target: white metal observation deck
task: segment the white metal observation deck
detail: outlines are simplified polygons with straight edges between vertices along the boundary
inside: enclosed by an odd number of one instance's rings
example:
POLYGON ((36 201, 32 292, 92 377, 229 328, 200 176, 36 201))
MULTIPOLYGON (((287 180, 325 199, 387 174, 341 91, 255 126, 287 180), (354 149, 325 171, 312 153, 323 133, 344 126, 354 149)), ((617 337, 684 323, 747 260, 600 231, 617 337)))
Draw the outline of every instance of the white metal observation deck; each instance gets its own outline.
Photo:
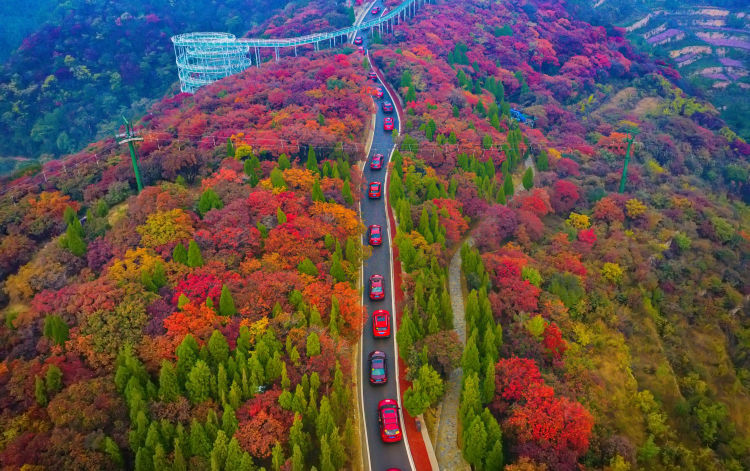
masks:
POLYGON ((326 45, 331 47, 348 41, 351 35, 363 30, 368 30, 372 33, 377 29, 380 34, 393 31, 393 27, 416 14, 418 8, 430 0, 405 0, 399 6, 377 18, 349 27, 326 33, 319 33, 289 38, 236 38, 233 34, 217 32, 202 32, 181 34, 171 37, 174 46, 179 79, 182 92, 193 93, 203 86, 230 75, 241 72, 253 64, 261 66, 261 49, 273 49, 275 59, 279 61, 281 48, 292 47, 296 56, 298 46, 313 45, 316 51, 326 45))

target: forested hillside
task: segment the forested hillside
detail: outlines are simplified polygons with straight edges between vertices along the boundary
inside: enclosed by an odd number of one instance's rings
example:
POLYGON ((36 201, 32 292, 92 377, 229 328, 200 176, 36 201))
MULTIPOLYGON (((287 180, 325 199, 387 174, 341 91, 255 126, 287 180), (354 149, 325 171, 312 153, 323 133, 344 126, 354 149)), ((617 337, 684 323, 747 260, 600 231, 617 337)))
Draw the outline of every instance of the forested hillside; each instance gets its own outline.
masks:
MULTIPOLYGON (((280 2, 275 0, 252 1, 236 0, 222 2, 199 0, 174 4, 133 2, 129 0, 115 0, 104 2, 73 1, 57 7, 55 21, 42 25, 30 35, 0 68, 0 131, 5 137, 0 144, 0 168, 0 173, 14 169, 15 157, 47 159, 79 150, 95 138, 114 134, 121 123, 121 115, 137 117, 145 113, 152 104, 167 93, 174 93, 177 77, 171 35, 190 31, 227 31, 241 36, 288 4, 289 9, 303 8, 309 1, 280 2)), ((331 22, 339 26, 350 19, 349 10, 336 0, 317 2, 312 10, 316 15, 328 11, 331 22)), ((318 27, 325 29, 331 25, 324 21, 318 27)))
POLYGON ((749 422, 747 343, 750 251, 748 199, 748 158, 750 147, 721 122, 711 104, 690 97, 673 85, 675 70, 637 55, 619 31, 593 27, 570 17, 557 2, 488 3, 475 1, 435 5, 373 50, 373 58, 403 95, 407 118, 391 194, 399 222, 399 246, 409 294, 398 345, 416 383, 404 406, 418 413, 437 403, 443 390, 429 372, 451 372, 450 320, 440 316, 446 282, 443 270, 459 236, 467 230, 454 212, 469 218, 476 249, 463 248, 465 277, 470 293, 466 301, 467 344, 461 359, 464 377, 460 412, 464 458, 478 469, 496 469, 505 458, 508 469, 576 469, 578 462, 597 469, 744 469, 748 466, 749 422), (624 194, 618 192, 628 133, 637 132, 624 194), (512 106, 535 118, 535 128, 517 124, 509 112, 512 106))
POLYGON ((626 29, 628 37, 639 50, 674 65, 682 77, 681 83, 693 94, 704 97, 718 109, 723 119, 741 136, 746 139, 750 138, 750 128, 746 118, 750 109, 750 78, 747 73, 750 68, 750 13, 747 2, 735 0, 704 2, 692 0, 681 2, 653 0, 642 0, 628 3, 628 9, 619 8, 618 2, 606 1, 575 0, 566 4, 576 16, 596 24, 621 26, 626 29))
POLYGON ((96 163, 83 152, 62 163, 83 159, 76 173, 35 185, 30 178, 3 197, 1 247, 4 290, 0 377, 3 438, 0 444, 0 461, 11 470, 31 465, 60 469, 227 469, 276 468, 288 458, 296 469, 341 469, 357 454, 356 425, 350 416, 351 346, 361 327, 362 315, 356 283, 363 252, 359 241, 363 229, 355 211, 361 177, 352 160, 361 154, 365 116, 371 112, 359 89, 365 75, 357 57, 327 55, 254 69, 190 96, 180 94, 153 107, 143 130, 147 138, 140 147, 140 163, 146 189, 136 196, 129 159, 119 152, 108 152, 96 163))
MULTIPOLYGON (((369 56, 400 95, 406 113, 391 164, 387 196, 397 222, 394 254, 402 270, 403 303, 397 305, 399 355, 406 364, 402 406, 409 414, 434 417, 452 370, 462 366, 458 445, 473 469, 537 470, 626 469, 750 469, 750 210, 750 146, 721 118, 715 106, 679 88, 680 74, 673 67, 636 51, 621 29, 593 26, 568 12, 560 1, 448 0, 426 6, 391 34, 375 38, 369 56), (447 284, 447 263, 460 250, 465 292, 466 346, 459 342, 447 284), (619 192, 628 136, 634 140, 624 191, 619 192)), ((358 279, 361 261, 369 255, 357 209, 364 182, 357 162, 364 157, 373 105, 366 89, 369 63, 350 46, 271 61, 188 94, 173 94, 150 107, 134 125, 145 139, 137 144, 144 190, 138 194, 128 151, 106 138, 5 184, 0 209, 0 461, 6 469, 216 469, 357 469, 360 441, 355 409, 353 352, 365 318, 358 279)), ((287 37, 351 20, 347 10, 312 6, 279 12, 252 32, 287 37)), ((83 102, 72 92, 54 98, 64 105, 83 102)), ((139 61, 132 83, 150 80, 139 61)), ((146 15, 112 20, 147 24, 146 15)), ((115 58, 96 49, 94 63, 115 58)), ((55 66, 73 74, 75 63, 55 66)), ((76 128, 56 122, 67 133, 76 128)))

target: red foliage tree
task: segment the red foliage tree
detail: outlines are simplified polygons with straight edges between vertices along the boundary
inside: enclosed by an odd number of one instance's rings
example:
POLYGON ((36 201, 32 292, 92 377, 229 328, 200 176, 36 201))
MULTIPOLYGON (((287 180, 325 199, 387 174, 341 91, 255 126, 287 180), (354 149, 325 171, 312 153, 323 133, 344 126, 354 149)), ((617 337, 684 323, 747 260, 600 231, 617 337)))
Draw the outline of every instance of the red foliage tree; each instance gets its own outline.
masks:
POLYGON ((566 342, 562 337, 562 333, 556 323, 552 322, 546 326, 544 333, 543 344, 547 351, 551 354, 553 358, 558 359, 560 358, 567 348, 566 342))
POLYGON ((579 198, 579 194, 578 187, 574 184, 566 180, 559 180, 554 184, 551 202, 552 206, 557 213, 565 213, 573 209, 579 198))
POLYGON ((617 204, 613 198, 609 197, 604 197, 595 204, 593 214, 594 218, 611 223, 617 221, 623 222, 625 217, 621 207, 617 204))

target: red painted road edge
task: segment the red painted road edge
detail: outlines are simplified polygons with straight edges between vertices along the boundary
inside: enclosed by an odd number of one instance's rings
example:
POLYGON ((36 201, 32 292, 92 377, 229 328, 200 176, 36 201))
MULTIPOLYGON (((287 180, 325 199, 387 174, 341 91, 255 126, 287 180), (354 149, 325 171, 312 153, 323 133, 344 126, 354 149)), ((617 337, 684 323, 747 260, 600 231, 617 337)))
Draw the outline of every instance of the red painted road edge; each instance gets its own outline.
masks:
MULTIPOLYGON (((428 471, 432 469, 426 445, 422 437, 421 431, 417 430, 415 419, 402 407, 401 409, 406 429, 406 437, 408 441, 415 467, 419 471, 428 471)), ((395 243, 395 236, 396 224, 391 205, 387 202, 386 207, 391 228, 390 236, 393 255, 394 299, 397 328, 400 328, 401 324, 403 302, 402 273, 398 249, 395 243)), ((384 74, 371 61, 371 66, 392 97, 396 97, 394 105, 397 109, 400 124, 402 124, 404 114, 399 95, 385 80, 384 74)), ((400 402, 403 406, 403 392, 412 385, 405 377, 407 365, 399 355, 399 375, 398 379, 401 393, 400 402)), ((392 172, 388 172, 385 184, 389 186, 392 172)))

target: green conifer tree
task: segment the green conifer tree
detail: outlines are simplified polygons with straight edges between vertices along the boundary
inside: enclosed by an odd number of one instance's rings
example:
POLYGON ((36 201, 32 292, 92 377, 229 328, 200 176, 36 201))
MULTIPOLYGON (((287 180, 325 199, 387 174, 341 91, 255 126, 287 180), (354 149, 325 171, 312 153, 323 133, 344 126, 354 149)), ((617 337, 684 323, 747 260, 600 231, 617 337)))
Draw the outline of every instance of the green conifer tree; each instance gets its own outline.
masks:
POLYGON ((223 208, 223 202, 213 189, 207 188, 201 195, 199 199, 197 207, 199 214, 203 217, 209 211, 213 209, 219 209, 223 208))
POLYGON ((534 185, 533 180, 533 171, 531 167, 528 167, 525 172, 522 178, 522 181, 523 185, 526 190, 530 190, 533 186, 534 185))
POLYGON ((234 316, 237 312, 233 298, 231 293, 227 286, 223 285, 222 287, 219 304, 219 314, 223 316, 234 316))
POLYGON ((354 201, 351 190, 350 182, 348 178, 344 180, 342 187, 342 195, 345 203, 350 206, 353 205, 354 201))
POLYGON ((280 206, 277 209, 277 223, 279 224, 283 224, 287 222, 287 217, 283 210, 282 210, 280 206))
POLYGON ((306 165, 307 169, 314 173, 319 173, 320 171, 318 165, 314 148, 311 145, 308 149, 308 153, 306 165))
POLYGON ((512 196, 514 193, 514 186, 513 182, 512 177, 509 172, 505 176, 503 187, 503 192, 506 197, 506 198, 512 196))
POLYGON ((47 405, 48 401, 47 393, 45 383, 38 375, 35 379, 35 397, 36 401, 40 406, 44 407, 47 405))
POLYGON ((60 240, 61 245, 68 250, 74 255, 80 257, 86 253, 87 245, 83 238, 84 236, 84 231, 75 211, 72 207, 68 206, 65 210, 64 215, 64 219, 67 223, 66 233, 60 240))
POLYGON ((182 243, 177 243, 173 250, 172 257, 174 261, 186 265, 187 263, 188 255, 187 251, 182 243))
POLYGON ((311 190, 311 196, 313 201, 325 202, 325 197, 320 186, 320 181, 316 178, 313 184, 313 186, 311 190))
POLYGON ((187 391, 188 396, 192 403, 197 404, 205 401, 209 398, 211 378, 211 372, 207 364, 202 360, 197 360, 189 374, 187 380, 185 387, 187 391))
POLYGON ((231 140, 232 139, 228 137, 226 143, 226 153, 227 157, 234 157, 235 155, 235 148, 231 140))
POLYGON ((195 241, 191 240, 189 244, 187 256, 187 265, 190 267, 199 267, 203 266, 203 260, 200 249, 195 241))
POLYGON ((61 316, 54 314, 45 316, 43 335, 58 345, 62 345, 69 339, 69 327, 65 321, 63 320, 61 316))
POLYGON ((279 157, 278 162, 278 168, 281 170, 291 169, 291 164, 289 159, 287 155, 282 153, 279 157))
POLYGON ((62 372, 58 366, 52 363, 48 367, 45 377, 45 386, 47 393, 54 394, 61 390, 63 385, 62 381, 63 377, 62 372))
POLYGON ((308 357, 312 357, 320 354, 320 343, 318 335, 313 331, 307 336, 306 347, 306 353, 308 357))
POLYGON ((172 363, 166 360, 163 360, 161 366, 159 378, 159 397, 161 401, 168 402, 173 402, 180 396, 180 390, 176 370, 172 363))

